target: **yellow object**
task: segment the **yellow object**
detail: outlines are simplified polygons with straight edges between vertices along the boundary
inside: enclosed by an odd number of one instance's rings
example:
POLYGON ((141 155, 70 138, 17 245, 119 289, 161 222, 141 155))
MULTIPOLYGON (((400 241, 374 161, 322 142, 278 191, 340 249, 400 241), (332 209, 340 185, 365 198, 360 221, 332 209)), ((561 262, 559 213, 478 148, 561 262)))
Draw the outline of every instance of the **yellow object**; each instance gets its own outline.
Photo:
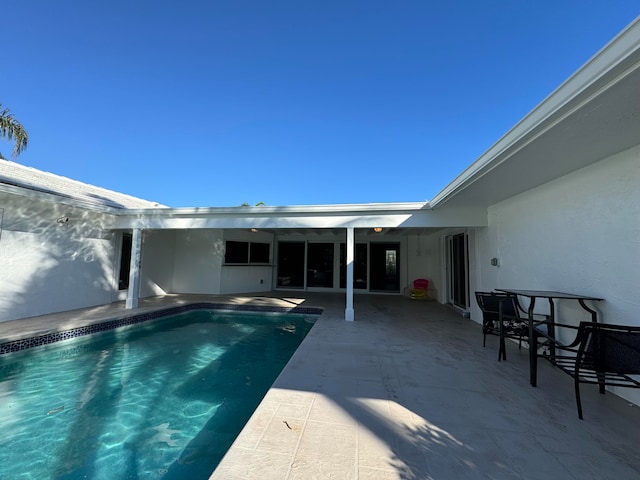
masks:
POLYGON ((412 289, 410 292, 411 299, 412 298, 416 299, 419 298, 423 298, 427 296, 427 290, 421 289, 412 289))

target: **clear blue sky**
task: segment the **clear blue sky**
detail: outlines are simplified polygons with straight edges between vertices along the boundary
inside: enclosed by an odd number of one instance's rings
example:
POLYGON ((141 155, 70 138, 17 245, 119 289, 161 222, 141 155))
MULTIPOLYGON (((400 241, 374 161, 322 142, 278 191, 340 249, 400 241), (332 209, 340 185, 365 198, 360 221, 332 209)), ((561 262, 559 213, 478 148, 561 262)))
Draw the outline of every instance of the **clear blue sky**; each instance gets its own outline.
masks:
MULTIPOLYGON (((283 205, 424 201, 433 197, 517 122, 640 14, 640 0, 415 0, 317 0, 174 0, 79 1, 19 0, 0 6, 3 42, 0 100, 28 129, 31 144, 16 162, 174 207, 189 206, 238 206, 244 202, 283 205)), ((8 158, 13 145, 0 139, 0 151, 8 158)))

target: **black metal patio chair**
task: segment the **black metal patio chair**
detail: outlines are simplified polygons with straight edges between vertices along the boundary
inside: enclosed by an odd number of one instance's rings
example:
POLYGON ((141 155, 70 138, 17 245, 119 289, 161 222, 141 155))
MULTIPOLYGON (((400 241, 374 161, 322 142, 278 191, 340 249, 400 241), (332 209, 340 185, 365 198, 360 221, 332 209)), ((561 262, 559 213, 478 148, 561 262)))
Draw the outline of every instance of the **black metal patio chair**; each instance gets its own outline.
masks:
POLYGON ((630 326, 589 322, 581 322, 577 328, 577 333, 573 342, 565 346, 552 339, 545 342, 553 341, 554 355, 543 354, 542 356, 550 361, 574 379, 574 384, 577 408, 579 418, 583 419, 580 391, 580 383, 599 385, 599 394, 605 394, 605 386, 612 386, 632 388, 640 388, 640 350, 640 326, 630 326))
MULTIPOLYGON (((483 347, 486 347, 486 335, 495 335, 499 337, 499 351, 498 360, 506 360, 506 347, 505 338, 516 339, 520 350, 523 340, 529 342, 529 319, 527 314, 520 305, 516 296, 500 292, 487 292, 477 291, 475 294, 477 302, 483 314, 482 330, 483 334, 483 347)), ((534 321, 536 328, 548 321, 548 315, 536 315, 534 321)))

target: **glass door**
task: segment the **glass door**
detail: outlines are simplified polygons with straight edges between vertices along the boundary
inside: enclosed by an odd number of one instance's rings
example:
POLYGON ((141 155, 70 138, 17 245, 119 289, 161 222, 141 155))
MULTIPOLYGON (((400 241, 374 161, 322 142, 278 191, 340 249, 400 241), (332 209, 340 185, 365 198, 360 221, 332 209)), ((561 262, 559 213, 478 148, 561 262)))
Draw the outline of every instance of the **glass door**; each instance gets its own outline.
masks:
POLYGON ((316 287, 333 288, 334 263, 334 243, 308 243, 307 248, 307 287, 316 287))
POLYGON ((397 243, 370 243, 370 290, 383 291, 399 292, 400 288, 399 256, 400 245, 397 243))
POLYGON ((468 307, 468 237, 465 233, 461 233, 448 237, 448 296, 449 303, 466 310, 468 307))
POLYGON ((305 242, 278 242, 278 249, 277 272, 277 287, 294 288, 304 288, 305 258, 305 242))
MULTIPOLYGON (((354 255, 354 270, 353 289, 367 289, 368 255, 367 243, 356 243, 354 255)), ((340 243, 340 288, 346 288, 346 243, 340 243)))

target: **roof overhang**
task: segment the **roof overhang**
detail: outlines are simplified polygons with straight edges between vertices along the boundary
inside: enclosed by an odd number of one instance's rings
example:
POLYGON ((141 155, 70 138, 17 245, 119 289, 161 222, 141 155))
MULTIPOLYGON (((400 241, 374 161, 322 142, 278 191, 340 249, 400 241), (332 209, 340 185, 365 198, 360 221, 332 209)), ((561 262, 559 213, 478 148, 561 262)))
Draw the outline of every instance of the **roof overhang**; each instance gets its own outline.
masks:
POLYGON ((276 229, 280 230, 368 228, 378 227, 393 229, 399 233, 399 229, 427 229, 460 226, 486 226, 486 212, 482 209, 448 209, 444 211, 433 211, 427 203, 386 203, 384 204, 358 204, 270 207, 196 208, 127 210, 119 213, 114 225, 115 229, 200 229, 204 228, 245 229, 255 228, 262 230, 276 229))
POLYGON ((640 16, 517 124, 430 201, 432 208, 474 206, 486 207, 575 171, 612 155, 640 144, 640 16))

